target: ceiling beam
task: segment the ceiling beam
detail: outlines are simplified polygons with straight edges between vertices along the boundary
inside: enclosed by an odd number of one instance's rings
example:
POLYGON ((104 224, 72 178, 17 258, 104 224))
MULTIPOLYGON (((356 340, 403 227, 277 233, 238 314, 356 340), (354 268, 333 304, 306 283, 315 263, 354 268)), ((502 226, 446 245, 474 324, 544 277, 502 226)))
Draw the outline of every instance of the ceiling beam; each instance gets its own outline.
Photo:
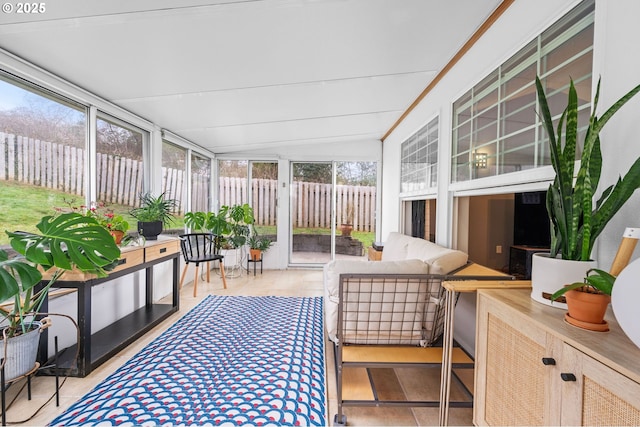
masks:
POLYGON ((435 77, 416 99, 384 135, 381 140, 384 141, 395 129, 412 111, 427 95, 453 67, 471 48, 511 5, 516 0, 503 0, 501 3, 474 33, 470 38, 435 77))

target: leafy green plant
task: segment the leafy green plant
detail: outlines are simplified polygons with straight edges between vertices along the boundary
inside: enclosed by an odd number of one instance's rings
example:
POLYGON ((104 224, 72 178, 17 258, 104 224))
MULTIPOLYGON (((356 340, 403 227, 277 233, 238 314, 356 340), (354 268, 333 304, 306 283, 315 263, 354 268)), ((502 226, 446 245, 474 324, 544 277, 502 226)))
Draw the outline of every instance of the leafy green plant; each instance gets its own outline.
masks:
POLYGON ((50 287, 62 276, 64 272, 73 268, 102 277, 107 276, 107 271, 115 267, 120 256, 120 250, 107 230, 93 218, 73 212, 52 216, 44 216, 37 225, 38 233, 16 232, 6 232, 10 239, 11 247, 22 256, 10 259, 5 251, 0 250, 0 301, 14 300, 9 309, 3 309, 0 314, 8 321, 7 338, 29 331, 31 322, 27 320, 37 314, 50 287), (39 266, 45 271, 53 269, 49 282, 36 292, 35 287, 43 279, 39 266))
POLYGON ((541 80, 536 77, 536 83, 541 117, 548 135, 552 166, 556 174, 554 181, 547 191, 547 209, 551 224, 551 244, 550 257, 556 257, 559 253, 562 259, 589 261, 595 240, 607 224, 640 185, 640 158, 635 161, 625 176, 613 185, 606 188, 594 206, 593 199, 600 180, 602 161, 599 133, 604 126, 621 107, 640 91, 640 84, 612 105, 600 118, 595 115, 600 89, 599 81, 592 107, 592 112, 584 141, 580 164, 574 184, 574 169, 576 156, 578 129, 578 104, 576 91, 572 79, 569 86, 568 104, 560 118, 556 132, 541 80))
POLYGON ((129 228, 129 224, 122 215, 116 213, 111 209, 110 209, 103 203, 98 203, 93 206, 86 209, 86 216, 95 218, 98 223, 110 231, 118 231, 127 232, 129 228))
POLYGON ((606 294, 610 296, 613 288, 616 277, 605 271, 594 268, 588 270, 583 282, 578 282, 570 284, 558 290, 551 296, 551 300, 553 301, 557 299, 568 291, 573 290, 580 290, 586 292, 606 294))
POLYGON ((262 237, 255 233, 249 237, 247 242, 250 248, 251 249, 255 249, 263 251, 263 252, 269 249, 272 243, 270 239, 266 237, 262 237))
POLYGON ((228 238, 233 247, 237 248, 245 245, 251 230, 250 227, 255 223, 254 214, 252 207, 245 203, 246 204, 231 206, 228 211, 228 220, 230 228, 230 234, 228 238))
POLYGON ((175 212, 179 206, 179 201, 175 199, 170 199, 165 197, 165 193, 163 193, 158 196, 154 196, 150 193, 142 193, 140 196, 140 207, 130 210, 130 215, 141 222, 146 222, 161 221, 164 226, 168 226, 175 218, 175 212))
POLYGON ((230 227, 227 218, 228 208, 227 206, 223 206, 218 213, 212 212, 204 212, 200 211, 192 212, 187 212, 185 215, 185 225, 195 231, 207 231, 220 236, 230 233, 230 227))

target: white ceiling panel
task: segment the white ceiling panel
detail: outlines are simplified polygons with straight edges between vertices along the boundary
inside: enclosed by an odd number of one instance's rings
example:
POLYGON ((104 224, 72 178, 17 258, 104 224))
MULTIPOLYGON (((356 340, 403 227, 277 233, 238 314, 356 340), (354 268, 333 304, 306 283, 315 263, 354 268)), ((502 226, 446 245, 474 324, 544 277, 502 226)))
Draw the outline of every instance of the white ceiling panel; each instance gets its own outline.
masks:
POLYGON ((495 8, 500 0, 217 0, 132 0, 126 1, 59 0, 48 3, 46 13, 31 17, 8 14, 0 15, 0 47, 216 153, 295 141, 349 138, 358 135, 380 139, 495 8))

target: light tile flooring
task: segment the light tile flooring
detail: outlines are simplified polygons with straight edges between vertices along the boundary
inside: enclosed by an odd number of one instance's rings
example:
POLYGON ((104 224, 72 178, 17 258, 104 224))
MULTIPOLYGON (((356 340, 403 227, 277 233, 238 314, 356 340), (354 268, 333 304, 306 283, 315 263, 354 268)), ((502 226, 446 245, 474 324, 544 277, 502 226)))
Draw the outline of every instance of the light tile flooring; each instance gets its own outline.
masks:
MULTIPOLYGON (((186 284, 181 292, 180 310, 151 331, 84 378, 67 378, 60 391, 60 406, 56 407, 53 399, 34 416, 29 417, 54 394, 54 378, 37 376, 32 381, 32 401, 26 399, 26 387, 7 411, 7 421, 12 424, 35 426, 45 425, 128 360, 200 301, 208 294, 241 295, 322 296, 322 272, 318 270, 291 269, 284 271, 266 269, 262 275, 244 275, 228 280, 228 289, 224 290, 220 280, 212 271, 211 282, 199 281, 198 296, 194 299, 192 283, 186 284)), ((438 425, 438 408, 384 408, 368 407, 364 408, 344 408, 348 425, 372 426, 438 425)), ((390 395, 403 394, 438 400, 440 369, 426 370, 389 370, 381 369, 374 373, 382 379, 386 389, 378 391, 390 395)), ((332 345, 327 340, 326 357, 327 363, 328 423, 333 425, 333 417, 336 412, 336 391, 332 345)), ((472 425, 472 410, 467 408, 451 408, 449 418, 449 425, 472 425)), ((18 381, 7 391, 8 404, 24 383, 18 381)), ((456 397, 452 391, 452 399, 456 397)))

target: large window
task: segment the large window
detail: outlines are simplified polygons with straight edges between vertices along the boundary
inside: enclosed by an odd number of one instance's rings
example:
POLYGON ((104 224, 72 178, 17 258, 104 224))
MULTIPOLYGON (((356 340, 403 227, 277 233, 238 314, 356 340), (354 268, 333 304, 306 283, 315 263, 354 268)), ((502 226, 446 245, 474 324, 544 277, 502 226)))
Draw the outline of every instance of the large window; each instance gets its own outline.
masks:
POLYGON ((162 148, 162 192, 170 198, 178 200, 179 204, 178 215, 184 214, 186 209, 187 197, 186 191, 187 185, 186 169, 187 159, 187 151, 185 148, 163 141, 162 148))
POLYGON ((278 163, 269 161, 225 160, 218 160, 219 182, 218 190, 220 206, 225 205, 230 206, 247 203, 252 206, 256 220, 255 227, 259 234, 267 236, 274 242, 277 236, 277 193, 278 163))
POLYGON ((96 121, 96 184, 97 193, 94 202, 106 205, 110 211, 122 214, 129 220, 132 229, 135 229, 135 220, 127 214, 134 207, 139 206, 140 194, 145 192, 143 152, 145 139, 149 137, 147 133, 119 120, 101 115, 96 121))
POLYGON ((452 182, 463 181, 534 168, 550 164, 546 136, 536 113, 535 76, 540 75, 548 95, 551 111, 556 117, 561 114, 566 102, 570 77, 576 85, 581 109, 579 122, 584 129, 588 123, 591 94, 594 6, 593 0, 583 2, 487 76, 454 103, 452 182))
POLYGON ((402 143, 401 152, 401 193, 410 193, 423 191, 437 186, 437 165, 438 143, 438 129, 439 119, 435 118, 417 132, 402 143))
POLYGON ((85 107, 51 93, 42 90, 22 81, 0 74, 0 244, 9 243, 4 230, 36 231, 35 226, 41 216, 53 214, 55 208, 64 208, 71 204, 84 205, 86 182, 86 146, 87 112, 85 107))
POLYGON ((194 153, 191 156, 191 211, 210 211, 211 207, 211 160, 207 158, 194 153))

